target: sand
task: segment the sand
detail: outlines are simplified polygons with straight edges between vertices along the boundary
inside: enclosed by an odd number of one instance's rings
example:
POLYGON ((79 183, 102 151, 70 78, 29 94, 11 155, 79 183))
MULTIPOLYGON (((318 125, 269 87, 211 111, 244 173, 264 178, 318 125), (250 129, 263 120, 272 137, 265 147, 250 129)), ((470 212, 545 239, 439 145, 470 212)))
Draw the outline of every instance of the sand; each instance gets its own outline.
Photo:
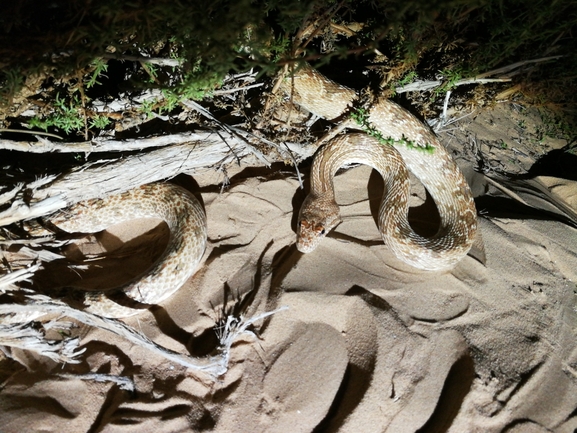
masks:
MULTIPOLYGON (((253 336, 246 335, 233 346, 229 371, 214 382, 208 375, 191 371, 100 329, 79 328, 86 350, 81 364, 63 366, 29 353, 14 351, 26 369, 13 361, 3 361, 3 368, 12 370, 0 392, 1 432, 148 432, 214 431, 219 432, 574 432, 577 428, 577 352, 575 299, 577 276, 577 228, 534 209, 503 209, 502 200, 518 204, 489 185, 480 173, 475 177, 484 255, 479 249, 450 272, 436 273, 415 270, 397 260, 381 241, 374 221, 380 195, 379 177, 363 166, 342 172, 337 179, 337 193, 344 221, 313 254, 303 255, 294 247, 296 215, 304 195, 290 166, 275 165, 271 168, 239 168, 231 172, 229 185, 222 189, 223 175, 212 171, 193 177, 199 187, 191 188, 205 204, 209 226, 209 245, 201 269, 167 303, 124 321, 169 349, 198 356, 207 355, 215 345, 212 327, 228 313, 249 317, 284 306, 289 308, 256 323, 253 336), (114 384, 57 376, 61 373, 81 374, 91 372, 124 376, 133 379, 137 390, 128 393, 114 384)), ((80 248, 129 248, 130 255, 119 254, 102 268, 82 278, 87 286, 109 283, 129 269, 144 269, 162 247, 165 229, 141 221, 117 226, 89 240, 80 248)), ((556 199, 575 209, 576 182, 549 177, 540 181, 556 199)), ((412 216, 424 229, 435 216, 427 205, 419 206, 412 216)), ((42 276, 46 285, 72 275, 42 276)), ((459 164, 469 173, 472 162, 459 158, 459 164)), ((416 188, 415 205, 422 201, 423 193, 416 188)))

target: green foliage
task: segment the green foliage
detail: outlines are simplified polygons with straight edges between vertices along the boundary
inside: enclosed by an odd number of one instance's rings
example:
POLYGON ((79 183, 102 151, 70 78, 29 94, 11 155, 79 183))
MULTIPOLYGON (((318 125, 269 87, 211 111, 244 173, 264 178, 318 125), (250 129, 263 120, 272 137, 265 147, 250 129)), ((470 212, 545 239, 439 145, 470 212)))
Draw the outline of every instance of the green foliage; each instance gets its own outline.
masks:
POLYGON ((92 118, 89 123, 89 127, 91 128, 104 129, 110 124, 110 120, 105 116, 104 116, 99 115, 92 118))
POLYGON ((139 111, 145 114, 146 114, 147 118, 149 119, 153 117, 153 109, 157 104, 158 106, 158 100, 154 99, 155 100, 144 100, 141 104, 139 108, 139 111))
POLYGON ((577 132, 566 117, 548 110, 540 110, 541 117, 543 128, 539 128, 537 132, 541 139, 545 136, 556 139, 563 139, 571 144, 575 144, 577 141, 577 132))
MULTIPOLYGON (((179 60, 179 66, 166 66, 134 60, 123 84, 124 91, 160 88, 164 97, 139 108, 150 116, 153 110, 168 114, 184 99, 202 99, 211 96, 227 73, 256 67, 264 73, 275 72, 279 66, 304 61, 327 65, 334 58, 373 63, 396 71, 391 80, 403 75, 399 85, 412 81, 415 76, 433 76, 440 70, 446 80, 445 85, 434 92, 438 95, 450 89, 457 80, 475 71, 484 71, 523 60, 552 55, 565 55, 553 63, 533 71, 530 78, 547 84, 539 88, 548 97, 574 103, 577 92, 566 89, 575 87, 577 59, 573 54, 575 28, 577 21, 577 2, 570 0, 345 0, 338 2, 331 0, 176 0, 52 0, 48 2, 32 2, 26 7, 19 7, 16 2, 1 2, 0 8, 0 104, 9 105, 29 77, 36 75, 68 85, 66 110, 54 102, 54 118, 35 119, 31 122, 45 129, 51 126, 70 131, 79 130, 80 106, 86 109, 90 99, 82 93, 81 104, 74 101, 76 90, 96 91, 109 71, 108 58, 156 57, 179 60), (336 32, 335 26, 346 26, 350 23, 359 23, 363 26, 346 36, 336 32)), ((90 119, 88 125, 104 125, 104 119, 90 119)), ((63 87, 55 86, 52 97, 63 87)))
POLYGON ((91 64, 94 68, 86 83, 86 88, 90 88, 97 84, 102 84, 97 81, 98 77, 104 72, 106 72, 108 68, 108 64, 104 60, 100 58, 95 58, 91 64))
POLYGON ((200 100, 208 96, 211 96, 213 91, 222 83, 222 77, 216 73, 211 73, 198 65, 196 68, 184 75, 179 83, 171 89, 167 89, 166 94, 176 94, 181 99, 187 99, 200 100))
POLYGON ((434 89, 433 93, 437 96, 443 95, 450 90, 452 90, 457 82, 465 77, 473 75, 471 73, 466 71, 461 67, 456 67, 454 68, 450 68, 444 69, 439 72, 444 79, 444 83, 440 86, 434 89))
POLYGON ((413 82, 417 78, 417 74, 415 71, 411 71, 405 75, 402 79, 398 81, 397 86, 400 87, 404 86, 413 82))
POLYGON ((80 131, 84 126, 84 120, 80 112, 81 108, 78 97, 74 97, 68 101, 60 98, 58 93, 54 102, 55 111, 51 114, 43 119, 34 116, 29 123, 29 127, 37 127, 46 131, 51 127, 55 127, 63 131, 68 134, 72 132, 80 131))
POLYGON ((482 43, 476 53, 477 60, 491 68, 514 58, 524 57, 529 58, 538 54, 542 56, 552 52, 553 44, 572 38, 568 32, 573 31, 577 18, 577 5, 574 1, 550 0, 495 0, 484 2, 484 7, 478 9, 474 15, 481 23, 475 29, 480 32, 479 39, 482 43))
MULTIPOLYGON (((448 31, 480 45, 469 61, 492 67, 531 50, 535 53, 544 53, 560 34, 571 30, 575 22, 576 4, 570 1, 520 0, 503 1, 499 0, 376 0, 334 2, 322 0, 307 2, 296 0, 217 0, 213 1, 123 0, 75 1, 55 0, 47 3, 39 2, 28 9, 6 4, 0 8, 0 51, 5 67, 27 72, 41 63, 63 73, 89 64, 107 52, 142 54, 153 53, 163 40, 170 57, 181 59, 193 66, 201 61, 207 74, 222 76, 231 69, 242 69, 252 64, 265 65, 281 60, 290 52, 291 36, 318 17, 319 26, 332 22, 361 21, 366 25, 352 43, 366 45, 367 52, 387 40, 390 44, 387 50, 395 59, 414 64, 419 62, 424 52, 446 42, 448 31), (14 48, 18 49, 20 55, 14 56, 14 48)), ((344 54, 351 46, 341 38, 333 41, 334 53, 344 54)), ((103 71, 97 68, 90 83, 103 71)), ((308 52, 320 52, 309 44, 308 52)))
POLYGON ((391 97, 395 96, 397 88, 402 87, 411 83, 415 81, 415 80, 418 76, 415 70, 411 71, 410 71, 406 74, 401 79, 396 82, 391 82, 389 86, 391 93, 391 97))

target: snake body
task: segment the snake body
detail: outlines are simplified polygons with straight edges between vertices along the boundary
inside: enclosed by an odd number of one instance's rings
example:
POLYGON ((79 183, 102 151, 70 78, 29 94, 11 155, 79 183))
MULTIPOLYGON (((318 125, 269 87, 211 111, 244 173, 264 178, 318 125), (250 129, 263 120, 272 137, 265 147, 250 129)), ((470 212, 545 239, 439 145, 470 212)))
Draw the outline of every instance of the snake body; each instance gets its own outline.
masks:
MULTIPOLYGON (((297 234, 297 248, 304 253, 313 251, 328 232, 340 222, 339 209, 334 196, 333 178, 339 167, 352 163, 366 164, 378 170, 384 178, 385 189, 379 212, 379 229, 384 241, 399 259, 417 268, 425 270, 449 270, 466 255, 474 242, 477 230, 476 210, 471 191, 463 175, 452 158, 431 130, 409 112, 390 100, 380 99, 369 108, 367 118, 370 125, 381 137, 395 140, 393 145, 384 144, 366 134, 350 134, 335 138, 316 153, 311 171, 311 190, 300 210, 297 234), (417 177, 435 201, 440 217, 440 226, 436 234, 430 238, 425 238, 414 232, 407 220, 410 186, 407 168, 417 177)), ((343 116, 357 97, 354 91, 331 81, 316 71, 307 67, 296 72, 293 78, 283 84, 287 93, 291 93, 294 101, 316 115, 332 120, 343 116)))
POLYGON ((91 233, 101 231, 114 224, 138 218, 158 218, 165 221, 170 231, 170 237, 165 251, 145 274, 122 286, 105 292, 80 291, 72 288, 63 290, 61 294, 77 299, 80 295, 85 310, 102 316, 115 318, 126 317, 139 313, 143 306, 160 303, 175 293, 196 270, 206 249, 207 233, 206 215, 200 203, 190 192, 178 186, 167 183, 153 183, 102 199, 94 199, 80 202, 48 218, 50 223, 67 232, 91 233))

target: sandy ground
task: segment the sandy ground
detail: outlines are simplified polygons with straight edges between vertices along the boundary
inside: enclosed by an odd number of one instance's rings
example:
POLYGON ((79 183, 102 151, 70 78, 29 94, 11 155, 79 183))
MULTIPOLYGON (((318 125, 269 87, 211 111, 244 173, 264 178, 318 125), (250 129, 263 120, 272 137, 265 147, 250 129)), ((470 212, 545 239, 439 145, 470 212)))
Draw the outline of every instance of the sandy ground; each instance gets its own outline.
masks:
MULTIPOLYGON (((506 196, 497 197, 481 175, 473 175, 464 149, 472 143, 467 138, 444 136, 475 185, 485 259, 480 249, 464 259, 451 273, 419 272, 398 261, 382 243, 374 220, 380 197, 380 179, 366 167, 353 168, 338 175, 336 189, 344 221, 313 254, 303 255, 294 247, 296 215, 304 197, 291 167, 242 168, 230 177, 230 185, 221 190, 222 174, 209 172, 194 179, 178 179, 203 199, 209 222, 209 246, 201 269, 178 293, 161 306, 125 321, 161 345, 183 353, 204 356, 214 348, 213 324, 230 312, 251 316, 283 306, 289 307, 254 326, 255 338, 245 337, 232 348, 230 370, 216 381, 203 374, 189 371, 107 332, 83 327, 80 332, 87 350, 80 365, 64 367, 21 351, 18 355, 28 368, 4 360, 3 369, 13 370, 0 391, 1 432, 43 431, 99 432, 194 431, 237 432, 574 432, 577 428, 577 354, 575 297, 577 277, 577 229, 545 213, 528 207, 506 196), (117 385, 57 376, 61 373, 97 372, 132 377, 137 391, 122 391, 117 385)), ((119 247, 140 253, 121 254, 83 278, 85 285, 97 287, 127 277, 126 269, 143 270, 162 248, 165 230, 133 222, 88 239, 81 249, 98 248, 110 251, 119 247)), ((533 164, 506 146, 490 146, 495 117, 501 116, 500 137, 515 138, 505 121, 514 122, 506 111, 487 110, 468 126, 487 161, 507 161, 522 172, 533 164)), ((576 207, 576 182, 550 176, 526 181, 545 185, 544 202, 576 207)), ((428 204, 422 205, 423 192, 416 188, 413 220, 424 229, 435 217, 428 204)), ((41 274, 46 285, 80 277, 55 271, 41 274)))

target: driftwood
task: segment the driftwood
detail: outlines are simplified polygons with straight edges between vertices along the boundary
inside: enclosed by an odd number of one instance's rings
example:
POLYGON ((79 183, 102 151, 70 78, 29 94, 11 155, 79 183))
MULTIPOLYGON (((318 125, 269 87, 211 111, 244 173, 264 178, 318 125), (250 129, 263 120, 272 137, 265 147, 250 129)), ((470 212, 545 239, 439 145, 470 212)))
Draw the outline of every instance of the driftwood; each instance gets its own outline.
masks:
POLYGON ((173 178, 181 173, 193 174, 206 169, 221 169, 230 164, 265 165, 276 160, 286 160, 296 155, 300 159, 310 156, 314 151, 314 146, 304 147, 297 145, 279 146, 266 157, 247 140, 251 139, 254 143, 255 138, 241 131, 231 129, 231 132, 217 132, 183 133, 135 140, 96 140, 79 143, 54 143, 38 136, 38 142, 17 142, 0 139, 0 148, 28 152, 81 152, 85 153, 155 149, 117 158, 85 163, 67 174, 42 178, 26 184, 20 183, 0 192, 0 205, 10 203, 10 207, 0 212, 0 227, 18 221, 39 217, 84 200, 120 193, 147 183, 173 178))
MULTIPOLYGON (((288 307, 281 307, 273 311, 258 314, 253 317, 229 316, 216 329, 219 340, 218 353, 211 357, 199 358, 172 351, 157 344, 138 331, 119 320, 106 318, 73 308, 62 302, 25 289, 25 303, 11 302, 0 304, 0 351, 10 358, 12 349, 17 348, 35 352, 58 362, 69 363, 78 363, 85 349, 79 347, 79 337, 66 337, 60 340, 53 340, 46 338, 45 331, 51 328, 57 328, 69 332, 74 323, 62 319, 67 318, 113 333, 130 342, 165 358, 192 371, 199 373, 206 373, 210 378, 215 379, 227 371, 230 361, 230 351, 235 342, 246 337, 252 339, 256 337, 248 328, 263 319, 288 307), (45 321, 43 316, 56 314, 58 318, 45 321)), ((38 263, 27 268, 12 272, 0 277, 0 293, 19 293, 18 281, 28 281, 39 268, 38 263)), ((89 376, 85 379, 121 381, 123 383, 128 379, 115 377, 97 378, 89 376)))

